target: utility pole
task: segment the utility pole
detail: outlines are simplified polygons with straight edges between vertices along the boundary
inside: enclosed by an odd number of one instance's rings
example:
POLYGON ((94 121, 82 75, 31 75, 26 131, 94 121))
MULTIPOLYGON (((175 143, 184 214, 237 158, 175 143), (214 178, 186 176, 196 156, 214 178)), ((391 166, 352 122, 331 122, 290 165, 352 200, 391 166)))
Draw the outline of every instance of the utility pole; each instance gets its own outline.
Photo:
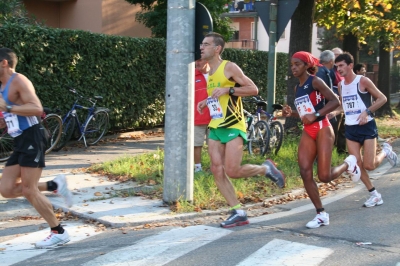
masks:
POLYGON ((195 0, 168 0, 167 21, 167 40, 166 63, 166 92, 165 137, 164 180, 163 200, 166 202, 175 202, 181 199, 189 201, 193 201, 193 177, 194 173, 193 166, 193 155, 194 110, 194 43, 195 21, 195 0))

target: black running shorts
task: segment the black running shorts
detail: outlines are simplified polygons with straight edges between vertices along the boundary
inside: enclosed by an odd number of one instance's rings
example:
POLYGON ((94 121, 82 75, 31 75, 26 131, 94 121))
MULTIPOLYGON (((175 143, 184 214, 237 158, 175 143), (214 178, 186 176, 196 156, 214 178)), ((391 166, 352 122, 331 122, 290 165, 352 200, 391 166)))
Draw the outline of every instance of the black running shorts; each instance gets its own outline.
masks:
POLYGON ((6 166, 18 165, 26 167, 30 167, 41 168, 45 167, 45 161, 44 157, 45 147, 45 140, 44 129, 39 123, 23 131, 23 133, 14 139, 14 150, 10 157, 7 161, 6 166))

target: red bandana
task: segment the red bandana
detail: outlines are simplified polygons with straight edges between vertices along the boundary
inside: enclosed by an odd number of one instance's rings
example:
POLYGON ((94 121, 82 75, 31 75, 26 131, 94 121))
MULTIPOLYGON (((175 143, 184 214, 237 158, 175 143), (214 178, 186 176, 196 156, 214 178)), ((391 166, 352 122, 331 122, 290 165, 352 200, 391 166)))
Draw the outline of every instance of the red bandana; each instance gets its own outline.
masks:
POLYGON ((318 58, 314 57, 311 53, 303 51, 299 51, 301 52, 295 52, 297 53, 293 54, 292 58, 296 58, 301 60, 307 64, 310 68, 316 66, 321 66, 321 64, 319 62, 318 58))

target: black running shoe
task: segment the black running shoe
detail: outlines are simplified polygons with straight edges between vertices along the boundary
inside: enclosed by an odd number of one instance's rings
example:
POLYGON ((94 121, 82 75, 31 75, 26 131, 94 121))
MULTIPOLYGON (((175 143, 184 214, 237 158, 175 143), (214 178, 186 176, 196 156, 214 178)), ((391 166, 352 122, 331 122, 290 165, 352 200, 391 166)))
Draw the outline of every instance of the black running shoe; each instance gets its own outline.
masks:
POLYGON ((268 159, 261 165, 265 165, 267 168, 266 176, 281 188, 285 187, 285 177, 282 171, 278 170, 275 164, 272 160, 268 159))
POLYGON ((232 213, 230 217, 219 225, 224 228, 229 228, 237 226, 241 226, 244 225, 249 224, 249 221, 246 213, 244 216, 240 216, 235 209, 230 212, 232 213))

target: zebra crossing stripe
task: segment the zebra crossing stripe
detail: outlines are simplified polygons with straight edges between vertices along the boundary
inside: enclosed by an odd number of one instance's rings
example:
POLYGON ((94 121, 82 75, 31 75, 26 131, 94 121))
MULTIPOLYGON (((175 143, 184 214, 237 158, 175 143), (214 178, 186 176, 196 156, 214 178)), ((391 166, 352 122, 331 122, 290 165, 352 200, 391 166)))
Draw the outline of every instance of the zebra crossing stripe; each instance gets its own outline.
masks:
POLYGON ((139 241, 134 245, 115 250, 102 256, 83 264, 85 266, 99 266, 128 265, 143 266, 156 265, 163 265, 168 263, 200 247, 227 235, 233 232, 231 230, 223 229, 201 225, 182 228, 178 228, 163 232, 159 234, 145 238, 139 241))
MULTIPOLYGON (((48 251, 48 249, 36 249, 33 244, 44 239, 45 237, 49 235, 49 229, 45 229, 43 230, 23 235, 0 243, 0 261, 2 266, 6 266, 14 264, 36 256, 44 253, 48 251)), ((71 241, 67 244, 77 242, 92 236, 99 234, 101 232, 95 232, 95 227, 86 224, 73 222, 74 223, 67 223, 65 227, 68 232, 70 236, 71 241)))
POLYGON ((279 266, 283 265, 288 266, 296 266, 301 265, 314 266, 320 265, 327 257, 333 253, 333 249, 319 247, 310 245, 282 240, 278 239, 274 239, 252 254, 236 266, 251 266, 255 265, 260 266, 279 266))

